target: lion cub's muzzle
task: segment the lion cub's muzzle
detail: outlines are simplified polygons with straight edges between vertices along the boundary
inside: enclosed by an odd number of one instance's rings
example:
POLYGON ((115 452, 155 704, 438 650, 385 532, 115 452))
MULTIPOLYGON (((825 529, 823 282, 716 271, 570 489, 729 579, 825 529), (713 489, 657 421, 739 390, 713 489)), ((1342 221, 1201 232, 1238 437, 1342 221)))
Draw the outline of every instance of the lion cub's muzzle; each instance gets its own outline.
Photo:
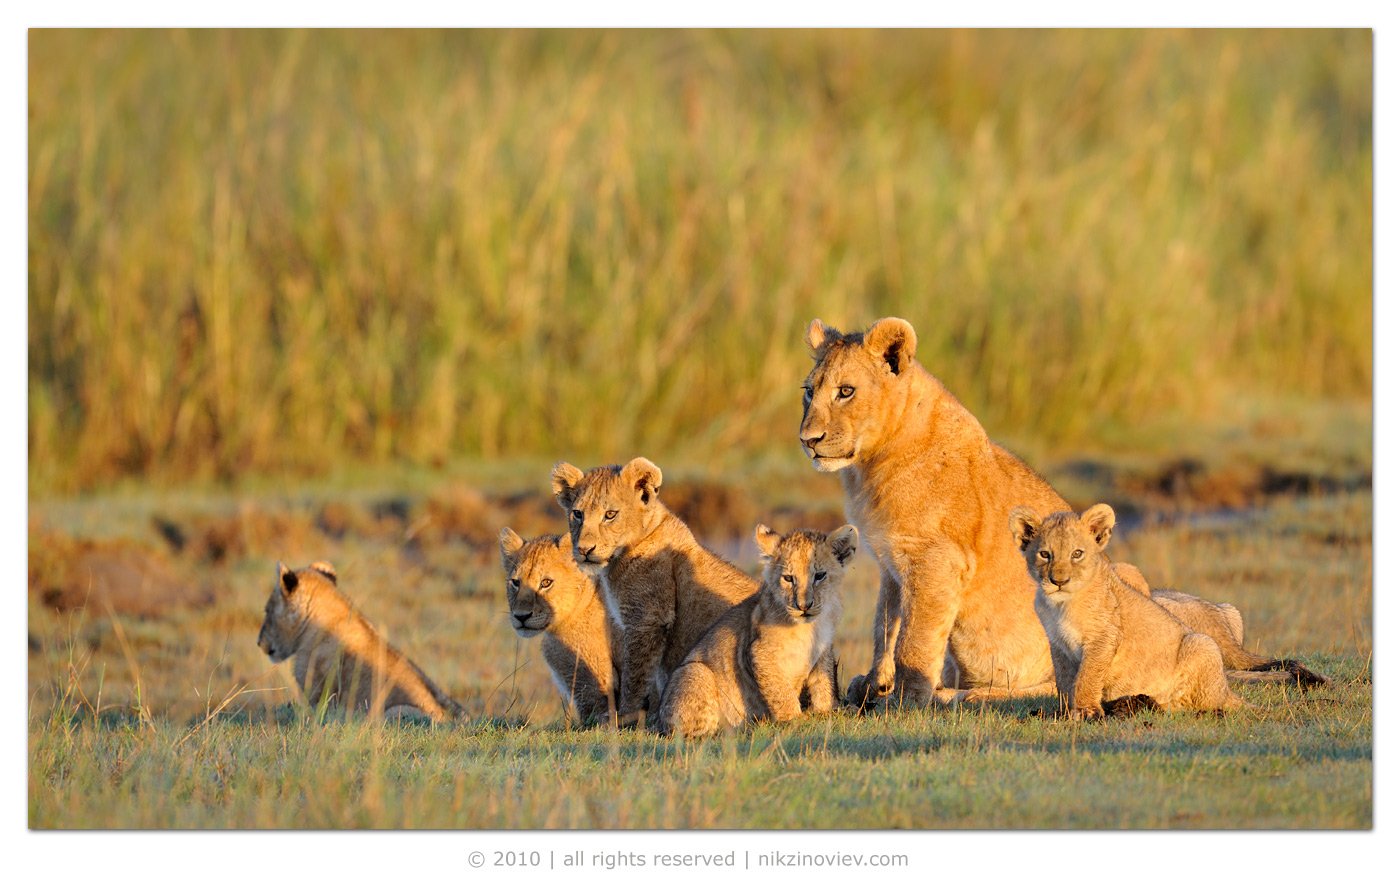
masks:
POLYGON ((539 618, 532 612, 520 613, 512 612, 510 620, 513 631, 523 638, 530 638, 542 632, 548 626, 546 618, 539 618), (538 623, 543 620, 546 623, 538 623))

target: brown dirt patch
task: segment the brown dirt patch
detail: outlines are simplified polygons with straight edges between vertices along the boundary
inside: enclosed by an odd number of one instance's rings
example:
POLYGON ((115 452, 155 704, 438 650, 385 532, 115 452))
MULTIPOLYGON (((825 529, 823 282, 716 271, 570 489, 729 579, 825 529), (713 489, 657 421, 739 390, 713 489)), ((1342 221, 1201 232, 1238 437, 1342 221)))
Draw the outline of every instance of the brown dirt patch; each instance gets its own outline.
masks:
POLYGON ((119 614, 145 618, 158 616, 171 607, 206 604, 213 600, 212 588, 201 585, 181 573, 158 551, 126 541, 98 541, 74 538, 51 532, 30 530, 28 584, 31 598, 48 607, 63 612, 90 606, 103 615, 110 609, 119 614))

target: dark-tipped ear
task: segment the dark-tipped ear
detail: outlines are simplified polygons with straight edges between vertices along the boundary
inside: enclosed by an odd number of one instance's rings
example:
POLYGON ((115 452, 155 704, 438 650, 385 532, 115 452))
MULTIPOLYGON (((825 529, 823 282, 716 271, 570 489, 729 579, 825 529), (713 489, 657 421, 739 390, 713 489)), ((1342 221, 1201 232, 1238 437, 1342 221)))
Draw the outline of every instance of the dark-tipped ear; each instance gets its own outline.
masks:
POLYGON ((291 594, 297 588, 299 581, 297 574, 293 571, 289 569, 280 561, 277 564, 279 580, 281 586, 285 594, 291 594))
POLYGON ((566 462, 561 461, 554 466, 551 475, 552 489, 557 501, 566 512, 570 510, 577 493, 577 488, 584 475, 580 469, 566 462))
POLYGON ((317 561, 312 563, 309 567, 319 572, 327 578, 334 584, 338 583, 338 575, 334 566, 329 561, 317 561))
POLYGON ((807 342, 814 355, 823 349, 831 339, 840 337, 841 332, 831 327, 827 326, 819 319, 814 319, 809 326, 807 332, 807 342))
POLYGON ((763 558, 770 559, 776 554, 781 535, 763 524, 758 524, 755 529, 755 541, 763 558))
POLYGON ((854 556, 857 549, 859 534, 855 526, 847 524, 837 529, 828 535, 828 542, 835 557, 842 566, 847 566, 854 556))
POLYGON ((1033 509, 1023 506, 1018 506, 1010 512, 1009 523, 1010 530, 1020 550, 1026 550, 1033 540, 1041 525, 1041 520, 1033 509))
POLYGON ((1116 524, 1116 516, 1111 506, 1105 503, 1099 503, 1084 511, 1080 518, 1082 522, 1095 539, 1100 550, 1105 548, 1111 537, 1113 529, 1116 524))
POLYGON ((641 501, 644 505, 650 504, 662 485, 662 472, 654 463, 643 457, 636 457, 630 461, 622 468, 621 477, 628 486, 639 493, 641 501))
POLYGON ((869 351, 888 365, 893 374, 898 375, 902 374, 913 360, 917 344, 917 337, 911 324, 902 318, 888 317, 877 321, 864 335, 864 344, 869 351))
POLYGON ((523 547, 525 542, 511 527, 504 527, 499 533, 498 539, 503 559, 508 560, 520 551, 523 547))

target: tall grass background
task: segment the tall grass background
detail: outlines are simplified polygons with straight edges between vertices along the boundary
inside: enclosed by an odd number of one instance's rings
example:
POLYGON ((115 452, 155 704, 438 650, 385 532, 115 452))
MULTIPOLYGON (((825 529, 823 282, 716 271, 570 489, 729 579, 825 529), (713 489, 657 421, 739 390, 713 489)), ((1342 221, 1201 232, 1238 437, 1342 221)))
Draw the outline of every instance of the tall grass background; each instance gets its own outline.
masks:
POLYGON ((31 31, 29 48, 29 442, 31 490, 67 492, 121 481, 212 480, 331 466, 527 455, 612 460, 642 453, 698 458, 792 449, 807 358, 802 330, 815 315, 848 329, 894 313, 918 329, 920 359, 997 432, 1074 446, 1113 421, 1128 426, 1165 413, 1203 419, 1232 397, 1371 398, 1372 44, 1370 31, 791 32, 31 31))

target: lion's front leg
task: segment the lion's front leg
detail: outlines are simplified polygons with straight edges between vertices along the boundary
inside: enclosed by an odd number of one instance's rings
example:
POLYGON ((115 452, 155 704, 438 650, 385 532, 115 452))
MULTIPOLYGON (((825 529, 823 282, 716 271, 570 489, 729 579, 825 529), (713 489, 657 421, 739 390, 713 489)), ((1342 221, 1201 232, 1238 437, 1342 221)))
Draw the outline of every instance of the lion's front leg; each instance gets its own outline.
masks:
POLYGON ((880 588, 873 627, 873 650, 871 667, 868 673, 854 676, 847 690, 847 702, 858 707, 868 707, 880 698, 889 695, 893 689, 895 680, 895 661, 894 652, 903 622, 904 603, 902 585, 898 578, 882 567, 880 588))
POLYGON ((933 699, 939 687, 951 632, 959 611, 960 599, 960 584, 955 572, 942 568, 917 568, 908 575, 904 583, 905 620, 894 649, 895 676, 892 700, 904 706, 926 707, 933 699))

